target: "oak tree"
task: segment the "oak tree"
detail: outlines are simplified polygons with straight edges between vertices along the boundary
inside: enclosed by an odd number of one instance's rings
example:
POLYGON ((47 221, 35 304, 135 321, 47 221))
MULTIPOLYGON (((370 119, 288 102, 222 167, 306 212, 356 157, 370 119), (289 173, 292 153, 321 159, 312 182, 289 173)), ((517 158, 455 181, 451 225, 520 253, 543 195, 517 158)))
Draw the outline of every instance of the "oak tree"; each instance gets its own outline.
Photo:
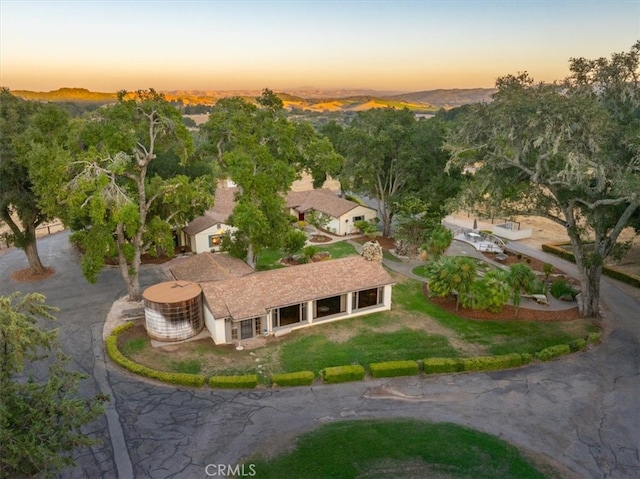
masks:
POLYGON ((628 51, 593 60, 573 57, 570 61, 571 76, 561 83, 552 84, 536 83, 527 74, 511 75, 498 79, 492 103, 475 106, 457 119, 458 125, 449 138, 447 148, 452 154, 451 166, 475 169, 474 187, 465 192, 467 205, 483 205, 506 214, 541 215, 566 227, 578 269, 582 292, 577 301, 583 316, 597 316, 599 312, 600 282, 604 261, 619 248, 619 236, 640 206, 640 140, 640 86, 638 82, 640 59, 640 41, 628 51))

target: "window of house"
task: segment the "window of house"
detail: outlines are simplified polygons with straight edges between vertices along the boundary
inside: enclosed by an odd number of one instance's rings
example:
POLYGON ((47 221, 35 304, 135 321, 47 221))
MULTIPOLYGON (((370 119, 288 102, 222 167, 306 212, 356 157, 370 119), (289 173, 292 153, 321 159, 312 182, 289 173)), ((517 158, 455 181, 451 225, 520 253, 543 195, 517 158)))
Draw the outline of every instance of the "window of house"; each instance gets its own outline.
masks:
POLYGON ((354 292, 352 298, 352 309, 354 310, 361 309, 378 305, 383 303, 384 296, 384 290, 383 286, 378 288, 375 288, 354 292))
POLYGON ((262 335, 262 318, 258 317, 232 323, 231 336, 232 341, 248 339, 258 336, 262 335))
POLYGON ((346 295, 340 295, 327 298, 321 299, 315 301, 314 310, 314 318, 319 318, 333 315, 341 313, 346 311, 346 295))
POLYGON ((209 247, 213 248, 216 247, 220 246, 221 240, 221 235, 210 235, 209 238, 209 247))
POLYGON ((272 310, 272 327, 275 328, 282 327, 306 321, 306 303, 301 303, 272 310))
POLYGON ((352 220, 354 223, 358 221, 363 221, 365 220, 365 216, 363 215, 359 215, 361 216, 354 216, 352 219, 352 220))

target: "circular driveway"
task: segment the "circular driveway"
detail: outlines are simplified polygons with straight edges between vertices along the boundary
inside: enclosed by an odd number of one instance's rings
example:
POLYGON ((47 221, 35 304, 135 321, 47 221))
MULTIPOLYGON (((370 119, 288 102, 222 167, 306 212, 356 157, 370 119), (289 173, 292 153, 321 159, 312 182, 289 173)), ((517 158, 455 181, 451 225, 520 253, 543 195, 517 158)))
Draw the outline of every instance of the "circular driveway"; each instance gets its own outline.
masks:
MULTIPOLYGON (((17 283, 10 280, 11 271, 26 267, 26 259, 21 250, 10 250, 0 256, 0 293, 39 291, 47 296, 49 304, 59 307, 58 324, 63 349, 74 358, 75 367, 88 373, 92 379, 83 382, 82 394, 93 394, 100 390, 113 396, 104 417, 85 432, 102 438, 102 445, 77 453, 77 467, 64 472, 63 477, 204 478, 206 465, 231 465, 259 450, 274 453, 286 448, 298 434, 329 420, 405 417, 433 421, 450 421, 496 435, 555 463, 566 477, 587 478, 640 477, 640 301, 636 290, 604 277, 602 284, 602 300, 610 308, 604 343, 598 347, 555 361, 502 372, 412 377, 368 381, 331 386, 255 390, 240 392, 170 387, 140 380, 105 361, 101 327, 112 303, 127 292, 116 268, 104 269, 97 284, 91 286, 82 278, 77 256, 68 241, 68 233, 61 233, 38 240, 42 261, 56 270, 54 277, 39 283, 17 283)), ((151 266, 143 268, 141 282, 147 286, 163 279, 160 267, 151 266)), ((528 251, 571 272, 573 265, 534 250, 528 251)))

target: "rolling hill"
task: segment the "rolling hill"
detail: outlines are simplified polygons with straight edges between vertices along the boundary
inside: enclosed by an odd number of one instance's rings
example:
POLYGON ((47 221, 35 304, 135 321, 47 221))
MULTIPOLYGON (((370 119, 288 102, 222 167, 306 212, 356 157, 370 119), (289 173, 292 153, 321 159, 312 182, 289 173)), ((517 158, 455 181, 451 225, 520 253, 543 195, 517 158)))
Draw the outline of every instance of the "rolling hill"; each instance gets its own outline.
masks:
MULTIPOLYGON (((373 108, 407 108, 416 112, 432 113, 442 108, 447 109, 471 103, 490 101, 494 90, 482 88, 472 89, 444 89, 398 94, 394 92, 377 92, 370 90, 322 90, 306 87, 277 93, 287 108, 315 111, 334 111, 353 112, 367 110, 373 108)), ((92 92, 83 88, 61 88, 50 92, 36 92, 24 90, 13 90, 13 94, 29 100, 55 102, 95 103, 104 104, 116 101, 118 93, 92 92)), ((214 105, 219 99, 232 96, 239 96, 250 99, 258 97, 262 92, 258 90, 230 90, 220 91, 176 90, 163 92, 169 101, 180 101, 183 105, 206 104, 214 105)))

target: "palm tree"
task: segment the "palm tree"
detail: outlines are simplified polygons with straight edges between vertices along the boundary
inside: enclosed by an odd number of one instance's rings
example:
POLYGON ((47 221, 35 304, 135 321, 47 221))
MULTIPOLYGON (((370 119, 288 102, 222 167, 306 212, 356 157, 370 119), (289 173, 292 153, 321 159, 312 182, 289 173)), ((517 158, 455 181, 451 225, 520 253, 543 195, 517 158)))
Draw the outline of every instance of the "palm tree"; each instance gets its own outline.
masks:
POLYGON ((440 226, 433 230, 427 242, 422 247, 427 251, 430 257, 436 260, 441 257, 451 244, 453 240, 453 235, 452 231, 444 227, 440 226))
POLYGON ((476 278, 477 270, 477 264, 472 258, 460 257, 442 256, 441 258, 427 266, 427 276, 429 291, 441 297, 457 293, 456 302, 456 310, 458 310, 461 296, 467 295, 470 290, 472 285, 476 278))
POLYGON ((515 308, 515 317, 518 318, 518 310, 520 302, 520 295, 524 292, 529 292, 533 286, 536 280, 535 274, 528 265, 521 263, 511 264, 506 276, 506 282, 511 289, 512 295, 512 302, 515 308))

